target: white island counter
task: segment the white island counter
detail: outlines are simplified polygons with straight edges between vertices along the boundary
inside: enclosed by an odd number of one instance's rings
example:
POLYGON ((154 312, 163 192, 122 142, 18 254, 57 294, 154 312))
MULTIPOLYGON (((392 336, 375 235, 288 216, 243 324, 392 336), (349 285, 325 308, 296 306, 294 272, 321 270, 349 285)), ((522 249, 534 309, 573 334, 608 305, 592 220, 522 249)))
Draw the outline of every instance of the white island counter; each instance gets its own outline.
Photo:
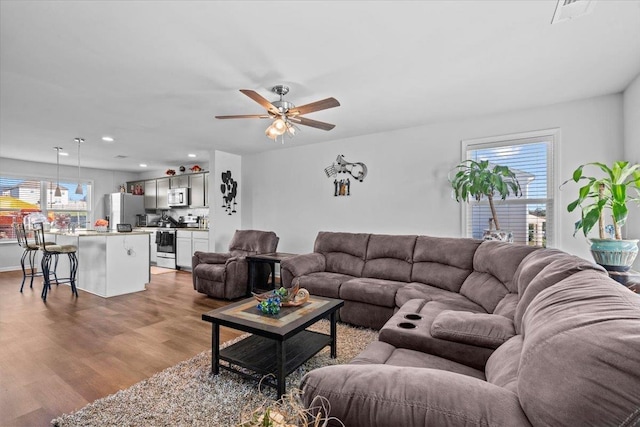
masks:
MULTIPOLYGON (((150 280, 150 233, 139 231, 127 233, 84 231, 79 231, 71 233, 49 231, 45 233, 48 240, 54 240, 57 244, 78 246, 78 267, 76 284, 79 289, 104 297, 110 297, 145 290, 145 286, 150 280)), ((58 277, 69 277, 69 264, 66 255, 60 255, 58 266, 58 277)))

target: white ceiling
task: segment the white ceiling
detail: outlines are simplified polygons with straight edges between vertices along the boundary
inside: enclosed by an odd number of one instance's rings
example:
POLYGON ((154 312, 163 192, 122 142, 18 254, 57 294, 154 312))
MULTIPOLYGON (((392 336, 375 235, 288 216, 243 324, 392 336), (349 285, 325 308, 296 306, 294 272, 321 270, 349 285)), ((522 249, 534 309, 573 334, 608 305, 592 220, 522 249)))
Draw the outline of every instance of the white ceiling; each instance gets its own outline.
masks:
POLYGON ((237 89, 253 89, 272 101, 278 97, 268 91, 275 84, 286 83, 292 90, 284 99, 299 105, 332 96, 340 100, 341 107, 309 114, 309 118, 336 124, 330 132, 307 127, 283 147, 304 145, 377 132, 621 92, 640 71, 640 1, 598 1, 592 14, 550 26, 557 1, 233 1, 1 1, 0 6, 0 157, 55 163, 54 146, 59 145, 72 154, 60 163, 76 165, 74 137, 84 137, 82 165, 108 169, 140 171, 138 164, 145 161, 153 170, 193 162, 185 156, 191 151, 205 160, 211 148, 241 154, 284 148, 264 136, 267 120, 215 120, 214 115, 263 113, 263 109, 237 89), (112 145, 100 141, 104 134, 117 139, 112 145))

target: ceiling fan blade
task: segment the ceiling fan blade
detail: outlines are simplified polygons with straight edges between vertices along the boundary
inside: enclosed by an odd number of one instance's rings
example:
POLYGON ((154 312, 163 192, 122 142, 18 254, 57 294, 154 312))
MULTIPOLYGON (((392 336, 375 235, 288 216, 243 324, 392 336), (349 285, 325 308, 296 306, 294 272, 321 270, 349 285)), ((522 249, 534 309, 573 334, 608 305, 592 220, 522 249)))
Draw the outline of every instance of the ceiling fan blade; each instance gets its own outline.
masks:
POLYGON ((229 119, 250 118, 269 118, 272 116, 266 115, 250 114, 252 115, 231 115, 219 116, 215 116, 215 118, 220 119, 229 119))
POLYGON ((302 115, 317 111, 337 107, 341 105, 335 98, 331 97, 323 100, 318 101, 293 108, 288 111, 288 114, 293 115, 302 115))
POLYGON ((271 113, 276 115, 280 115, 280 110, 276 107, 269 101, 256 92, 252 90, 240 89, 240 93, 241 92, 252 99, 258 103, 271 113))
POLYGON ((303 117, 289 117, 289 120, 297 124, 308 126, 321 129, 327 131, 333 129, 336 125, 328 123, 314 120, 303 117))

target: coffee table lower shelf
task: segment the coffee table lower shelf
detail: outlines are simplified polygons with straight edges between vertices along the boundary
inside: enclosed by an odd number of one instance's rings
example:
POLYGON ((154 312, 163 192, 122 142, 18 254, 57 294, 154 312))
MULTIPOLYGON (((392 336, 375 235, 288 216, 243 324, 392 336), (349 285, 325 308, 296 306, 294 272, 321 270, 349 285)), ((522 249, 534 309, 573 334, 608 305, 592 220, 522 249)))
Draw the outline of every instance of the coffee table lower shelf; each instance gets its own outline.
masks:
POLYGON ((220 351, 220 361, 226 361, 229 365, 219 364, 219 367, 252 379, 262 380, 262 384, 278 389, 276 380, 279 373, 285 377, 294 371, 326 346, 330 346, 332 341, 331 336, 325 334, 304 330, 284 342, 284 361, 278 361, 278 349, 279 341, 259 336, 252 335, 220 351), (284 362, 284 372, 280 372, 278 367, 284 362), (250 373, 237 368, 235 366, 252 371, 250 373), (264 377, 273 373, 273 377, 264 377))

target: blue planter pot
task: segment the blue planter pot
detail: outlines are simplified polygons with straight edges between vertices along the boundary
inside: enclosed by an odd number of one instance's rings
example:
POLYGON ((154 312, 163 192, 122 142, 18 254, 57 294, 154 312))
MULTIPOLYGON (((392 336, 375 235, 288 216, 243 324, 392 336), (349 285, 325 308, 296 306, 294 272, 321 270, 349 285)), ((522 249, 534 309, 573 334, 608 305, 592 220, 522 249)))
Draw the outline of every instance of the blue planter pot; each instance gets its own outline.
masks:
POLYGON ((602 239, 589 239, 591 243, 591 252, 596 262, 609 270, 626 271, 631 267, 638 253, 638 239, 628 240, 602 239))

